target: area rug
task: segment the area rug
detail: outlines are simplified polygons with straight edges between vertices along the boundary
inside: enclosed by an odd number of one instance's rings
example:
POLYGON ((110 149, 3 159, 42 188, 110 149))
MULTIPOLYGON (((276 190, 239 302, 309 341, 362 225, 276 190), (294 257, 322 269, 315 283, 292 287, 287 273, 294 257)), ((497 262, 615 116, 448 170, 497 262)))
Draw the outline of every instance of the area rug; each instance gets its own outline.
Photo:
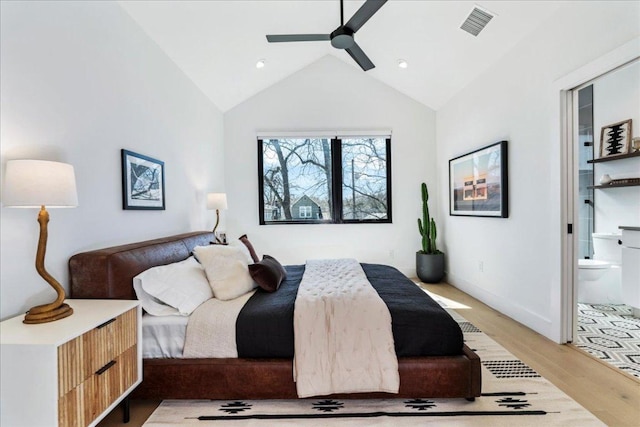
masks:
POLYGON ((426 425, 449 426, 582 426, 598 426, 605 425, 589 412, 454 311, 449 311, 461 326, 467 345, 479 355, 482 361, 482 396, 471 402, 461 399, 431 399, 418 396, 412 399, 376 399, 370 400, 348 399, 249 400, 164 400, 143 426, 148 427, 183 426, 245 426, 252 427, 297 426, 305 427, 318 426, 421 426, 426 425))
POLYGON ((578 321, 576 346, 596 357, 608 363, 633 376, 640 378, 640 319, 632 315, 632 308, 628 306, 619 304, 594 304, 578 303, 578 321))

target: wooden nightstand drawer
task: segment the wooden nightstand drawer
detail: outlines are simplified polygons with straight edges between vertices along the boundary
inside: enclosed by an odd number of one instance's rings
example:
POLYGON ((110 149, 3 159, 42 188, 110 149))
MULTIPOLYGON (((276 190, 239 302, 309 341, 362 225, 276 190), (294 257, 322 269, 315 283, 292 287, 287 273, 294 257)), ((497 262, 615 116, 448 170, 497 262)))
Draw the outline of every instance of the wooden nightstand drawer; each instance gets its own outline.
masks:
POLYGON ((114 360, 115 363, 110 362, 93 376, 96 385, 96 389, 101 391, 95 395, 93 404, 95 417, 104 411, 134 383, 137 377, 137 347, 131 347, 114 360))
POLYGON ((76 338, 58 347, 59 397, 63 396, 77 386, 85 381, 97 371, 135 344, 137 336, 137 312, 135 308, 108 320, 95 328, 76 338))
POLYGON ((134 345, 94 373, 82 383, 59 398, 59 426, 86 426, 106 409, 130 387, 136 382, 138 373, 137 346, 134 345))

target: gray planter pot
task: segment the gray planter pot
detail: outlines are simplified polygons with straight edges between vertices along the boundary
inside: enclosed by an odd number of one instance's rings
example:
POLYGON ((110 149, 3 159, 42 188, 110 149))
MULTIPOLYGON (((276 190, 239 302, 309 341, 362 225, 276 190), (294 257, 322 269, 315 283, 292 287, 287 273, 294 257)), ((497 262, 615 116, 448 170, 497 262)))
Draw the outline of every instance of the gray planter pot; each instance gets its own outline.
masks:
POLYGON ((436 254, 425 254, 417 251, 416 256, 416 269, 417 275, 422 282, 431 283, 439 283, 444 276, 444 253, 436 254))

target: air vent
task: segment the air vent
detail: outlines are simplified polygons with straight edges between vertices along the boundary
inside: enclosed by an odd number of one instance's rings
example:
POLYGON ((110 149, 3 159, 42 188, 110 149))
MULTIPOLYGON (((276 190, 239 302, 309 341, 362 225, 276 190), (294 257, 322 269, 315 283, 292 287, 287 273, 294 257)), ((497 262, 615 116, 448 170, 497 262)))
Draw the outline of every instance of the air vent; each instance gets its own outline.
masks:
POLYGON ((493 17, 494 15, 485 10, 480 9, 476 6, 461 26, 460 28, 474 36, 477 36, 485 27, 493 17))

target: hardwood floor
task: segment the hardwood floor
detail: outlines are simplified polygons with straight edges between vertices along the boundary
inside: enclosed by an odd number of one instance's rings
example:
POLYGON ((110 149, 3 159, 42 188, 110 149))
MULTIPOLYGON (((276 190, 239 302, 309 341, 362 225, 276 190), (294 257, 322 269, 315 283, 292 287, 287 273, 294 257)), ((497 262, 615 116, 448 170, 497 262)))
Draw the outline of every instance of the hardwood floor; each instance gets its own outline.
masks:
POLYGON ((450 285, 423 285, 427 290, 470 307, 470 309, 457 309, 459 313, 493 339, 595 415, 606 424, 612 426, 631 426, 636 427, 640 425, 640 382, 593 358, 580 350, 568 345, 559 345, 521 324, 498 312, 450 285))
MULTIPOLYGON (((609 426, 624 426, 635 427, 640 426, 640 382, 593 358, 572 346, 559 345, 502 314, 448 284, 422 285, 431 292, 470 307, 457 309, 460 314, 575 400, 609 426)), ((120 407, 115 410, 98 425, 102 427, 124 426, 135 427, 141 426, 160 402, 133 400, 131 404, 131 421, 127 424, 122 424, 122 413, 120 407)))

